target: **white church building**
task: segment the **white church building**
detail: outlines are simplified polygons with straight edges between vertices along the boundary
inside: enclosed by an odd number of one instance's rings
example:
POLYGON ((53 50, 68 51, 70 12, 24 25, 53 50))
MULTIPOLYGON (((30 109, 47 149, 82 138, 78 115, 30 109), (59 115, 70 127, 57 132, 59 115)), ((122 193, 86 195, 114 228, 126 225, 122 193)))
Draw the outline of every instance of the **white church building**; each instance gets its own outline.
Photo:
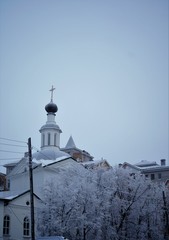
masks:
MULTIPOLYGON (((51 93, 51 101, 45 107, 47 114, 47 120, 45 125, 40 128, 41 140, 41 150, 32 154, 33 178, 34 202, 35 208, 43 206, 43 189, 46 184, 51 181, 59 183, 62 170, 63 171, 72 170, 74 174, 79 171, 84 172, 92 170, 86 166, 96 166, 91 169, 106 168, 104 169, 111 167, 106 160, 94 161, 92 156, 87 152, 76 147, 76 146, 71 135, 65 148, 60 148, 60 135, 62 131, 55 121, 55 115, 58 110, 57 106, 53 101, 53 92, 54 88, 52 86, 51 93)), ((26 155, 17 163, 6 164, 6 177, 7 191, 0 191, 0 240, 14 240, 31 239, 30 197, 29 159, 28 154, 24 154, 26 155)), ((34 235, 38 236, 37 231, 34 235)))

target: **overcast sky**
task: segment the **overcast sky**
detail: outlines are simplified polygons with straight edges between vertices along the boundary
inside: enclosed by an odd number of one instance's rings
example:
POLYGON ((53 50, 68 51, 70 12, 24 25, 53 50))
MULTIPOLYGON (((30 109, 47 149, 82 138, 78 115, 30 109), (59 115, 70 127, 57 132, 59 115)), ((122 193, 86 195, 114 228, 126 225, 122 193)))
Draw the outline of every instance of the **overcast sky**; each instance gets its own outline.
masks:
MULTIPOLYGON (((50 101, 50 89, 53 84, 56 89, 54 95, 54 101, 58 107, 56 121, 62 130, 61 139, 61 147, 65 146, 70 135, 72 135, 77 147, 86 150, 97 159, 105 158, 112 166, 125 161, 132 163, 136 163, 143 160, 155 161, 159 162, 162 157, 168 160, 168 76, 168 44, 169 40, 168 29, 168 0, 51 0, 25 1, 21 0, 0 0, 0 124, 0 137, 24 141, 31 137, 32 143, 36 148, 40 149, 40 136, 39 129, 46 121, 45 105, 50 101)), ((0 151, 0 165, 4 165, 4 158, 21 158, 23 154, 17 154, 0 151)), ((0 139, 0 150, 16 151, 15 147, 3 145, 11 142, 0 139)), ((28 150, 20 147, 17 151, 23 152, 28 150)))

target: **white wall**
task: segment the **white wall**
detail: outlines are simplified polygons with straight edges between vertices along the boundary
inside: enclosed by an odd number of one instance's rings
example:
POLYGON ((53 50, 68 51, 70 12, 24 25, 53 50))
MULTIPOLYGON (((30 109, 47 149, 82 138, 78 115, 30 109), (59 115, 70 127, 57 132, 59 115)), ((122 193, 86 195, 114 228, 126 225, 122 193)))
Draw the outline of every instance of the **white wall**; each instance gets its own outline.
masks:
MULTIPOLYGON (((27 240, 32 239, 29 237, 23 238, 23 222, 25 217, 28 217, 31 222, 30 215, 30 205, 31 204, 27 205, 28 200, 30 204, 30 194, 29 192, 11 201, 4 207, 2 212, 0 207, 0 210, 2 214, 0 216, 3 216, 2 219, 6 214, 10 216, 10 239, 14 240, 27 239, 27 240)), ((40 200, 39 200, 35 197, 34 196, 34 201, 35 209, 37 209, 37 207, 40 207, 40 200)), ((2 236, 1 231, 3 234, 1 227, 0 228, 0 236, 2 236)), ((1 226, 3 226, 3 222, 2 221, 2 225, 0 223, 0 227, 1 226)), ((30 236, 31 234, 31 229, 30 231, 30 236)), ((0 219, 1 222, 2 220, 0 219)))

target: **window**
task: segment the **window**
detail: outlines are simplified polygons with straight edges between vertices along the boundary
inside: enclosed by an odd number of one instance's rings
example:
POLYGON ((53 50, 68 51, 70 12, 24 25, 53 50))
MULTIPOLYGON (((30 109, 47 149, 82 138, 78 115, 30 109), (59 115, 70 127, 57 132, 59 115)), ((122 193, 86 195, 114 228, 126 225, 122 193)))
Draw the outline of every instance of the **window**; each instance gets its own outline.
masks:
POLYGON ((151 174, 151 180, 154 180, 155 178, 155 174, 151 174))
POLYGON ((161 179, 162 175, 161 173, 158 173, 158 179, 161 179))
POLYGON ((10 180, 8 178, 7 183, 7 189, 10 190, 10 180))
POLYGON ((5 217, 4 215, 3 229, 3 234, 5 235, 9 235, 10 222, 10 218, 7 214, 5 217))
POLYGON ((48 145, 50 145, 50 133, 48 133, 48 145))
POLYGON ((30 228, 29 230, 30 227, 30 225, 29 218, 27 217, 25 217, 23 223, 23 235, 25 236, 29 236, 30 232, 30 228))
POLYGON ((45 146, 45 134, 43 132, 42 137, 42 146, 45 146))
POLYGON ((56 138, 57 134, 55 132, 54 137, 54 146, 56 146, 56 138))

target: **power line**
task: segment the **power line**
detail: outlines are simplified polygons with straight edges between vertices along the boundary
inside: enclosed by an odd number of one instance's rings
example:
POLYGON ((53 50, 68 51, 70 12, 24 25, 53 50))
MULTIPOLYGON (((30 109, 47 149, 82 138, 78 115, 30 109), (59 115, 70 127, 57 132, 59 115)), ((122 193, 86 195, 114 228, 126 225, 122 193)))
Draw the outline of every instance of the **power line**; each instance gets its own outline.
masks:
POLYGON ((0 145, 4 145, 18 147, 22 147, 26 148, 28 146, 18 145, 10 144, 4 143, 0 143, 0 145))
POLYGON ((17 152, 4 150, 0 150, 0 152, 2 152, 15 153, 24 154, 24 152, 17 152))
POLYGON ((27 142, 23 141, 21 141, 13 139, 6 138, 0 137, 0 139, 10 141, 21 143, 26 143, 27 145, 27 142))
POLYGON ((13 160, 20 160, 20 158, 0 158, 0 161, 13 160))

